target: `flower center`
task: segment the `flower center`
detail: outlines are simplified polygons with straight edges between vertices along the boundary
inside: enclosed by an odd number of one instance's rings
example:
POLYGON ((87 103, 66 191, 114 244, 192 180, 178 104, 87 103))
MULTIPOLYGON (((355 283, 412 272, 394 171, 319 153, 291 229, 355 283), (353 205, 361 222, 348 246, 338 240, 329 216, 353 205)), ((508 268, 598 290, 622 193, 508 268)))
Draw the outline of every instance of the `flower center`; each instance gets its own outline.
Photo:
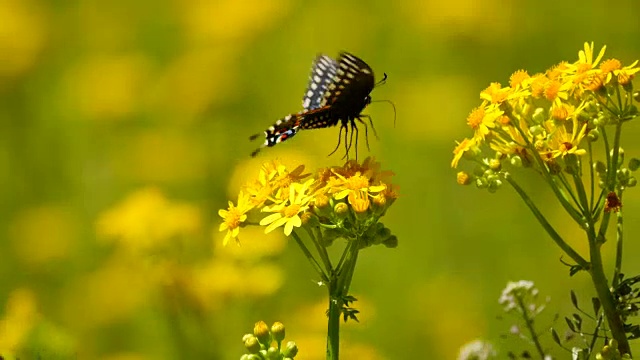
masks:
POLYGON ((479 128, 482 123, 485 113, 483 108, 475 108, 468 117, 467 119, 467 123, 471 128, 475 130, 479 128))
POLYGON ((284 216, 290 218, 298 214, 300 210, 301 206, 297 204, 294 204, 287 206, 283 211, 284 216))
POLYGON ((237 208, 230 208, 228 214, 225 218, 225 222, 229 229, 234 229, 238 227, 239 228, 241 215, 237 208))
POLYGON ((348 185, 349 189, 356 190, 367 188, 369 187, 369 179, 359 174, 356 174, 348 179, 348 185))

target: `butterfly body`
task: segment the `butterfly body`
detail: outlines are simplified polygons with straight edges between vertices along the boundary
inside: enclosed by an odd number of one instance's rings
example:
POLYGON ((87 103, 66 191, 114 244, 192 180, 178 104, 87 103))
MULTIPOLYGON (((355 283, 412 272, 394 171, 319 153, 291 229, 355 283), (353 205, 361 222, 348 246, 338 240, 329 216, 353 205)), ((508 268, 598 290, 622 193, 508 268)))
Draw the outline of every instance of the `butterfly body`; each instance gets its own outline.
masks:
MULTIPOLYGON (((313 63, 308 86, 302 101, 303 110, 297 113, 287 115, 279 120, 265 131, 265 141, 261 147, 252 153, 252 157, 256 155, 262 147, 271 147, 296 135, 299 130, 333 127, 340 124, 340 134, 345 130, 344 138, 347 158, 354 132, 356 133, 356 147, 358 129, 355 121, 357 120, 364 124, 360 118, 367 116, 360 113, 371 103, 370 93, 375 85, 373 70, 362 60, 346 52, 341 52, 337 60, 325 55, 319 55, 313 63), (347 144, 347 133, 351 130, 351 141, 347 144)), ((251 137, 251 139, 258 138, 259 134, 251 137)))

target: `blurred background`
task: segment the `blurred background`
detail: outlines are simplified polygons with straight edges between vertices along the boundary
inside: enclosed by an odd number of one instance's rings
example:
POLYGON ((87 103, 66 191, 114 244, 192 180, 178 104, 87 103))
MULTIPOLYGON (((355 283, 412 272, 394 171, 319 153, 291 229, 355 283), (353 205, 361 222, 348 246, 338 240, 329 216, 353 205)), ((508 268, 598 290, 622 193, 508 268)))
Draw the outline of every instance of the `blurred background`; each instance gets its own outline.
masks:
MULTIPOLYGON (((506 84, 512 72, 526 68, 531 75, 563 60, 574 62, 585 41, 608 46, 606 58, 616 57, 626 65, 640 57, 640 3, 633 1, 403 1, 348 1, 242 0, 72 1, 0 0, 0 322, 0 352, 24 359, 237 359, 243 352, 241 338, 259 320, 285 322, 288 339, 297 341, 302 359, 324 358, 326 293, 298 248, 278 231, 265 237, 261 229, 243 228, 242 246, 223 247, 217 211, 236 199, 239 186, 256 175, 262 162, 275 158, 294 165, 305 163, 308 169, 342 164, 339 154, 327 158, 337 139, 338 128, 302 132, 286 143, 249 157, 258 144, 246 140, 288 113, 299 111, 312 60, 321 52, 334 56, 344 49, 366 60, 379 78, 384 71, 390 76, 386 85, 374 89, 373 98, 392 100, 397 108, 397 125, 390 105, 383 102, 368 106, 380 139, 370 138, 371 154, 396 175, 401 195, 383 221, 399 237, 398 249, 371 248, 362 253, 352 286, 362 322, 346 324, 343 334, 343 358, 394 359, 416 358, 455 359, 461 345, 477 338, 490 340, 502 351, 527 348, 525 343, 502 337, 514 321, 502 315, 497 300, 507 281, 532 280, 551 301, 539 329, 566 328, 563 320, 552 323, 553 314, 570 314, 569 289, 575 289, 585 306, 593 294, 586 274, 568 277, 568 268, 560 263, 561 253, 509 187, 495 194, 457 185, 450 164, 454 142, 472 134, 464 122, 471 109, 479 104, 479 92, 494 80, 506 84)), ((565 217, 552 196, 531 173, 523 173, 526 187, 556 226, 584 255, 587 247, 579 229, 565 217)), ((627 244, 624 273, 638 274, 640 194, 630 190, 625 197, 627 244)), ((638 156, 639 123, 626 125, 623 142, 627 154, 638 156)), ((568 359, 544 334, 552 354, 568 359)), ((605 245, 610 270, 613 243, 605 245)), ((361 142, 360 156, 368 154, 361 142)))

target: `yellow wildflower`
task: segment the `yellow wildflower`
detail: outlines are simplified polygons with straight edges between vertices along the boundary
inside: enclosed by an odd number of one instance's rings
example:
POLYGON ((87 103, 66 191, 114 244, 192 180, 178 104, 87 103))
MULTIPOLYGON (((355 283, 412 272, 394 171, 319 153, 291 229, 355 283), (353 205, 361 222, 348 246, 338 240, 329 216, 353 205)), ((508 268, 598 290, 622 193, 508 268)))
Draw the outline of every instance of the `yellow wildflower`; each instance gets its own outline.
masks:
POLYGON ((451 163, 451 168, 456 168, 458 164, 464 153, 472 149, 476 146, 476 138, 466 138, 459 142, 453 152, 454 153, 454 157, 451 163))
POLYGON ((587 125, 586 123, 581 126, 575 117, 573 120, 573 128, 570 134, 564 125, 556 127, 556 128, 550 131, 551 137, 550 141, 547 143, 551 150, 542 151, 541 154, 551 158, 563 157, 570 154, 581 155, 585 155, 587 150, 578 148, 586 133, 587 125))
POLYGON ((584 45, 584 50, 579 51, 579 60, 574 65, 578 73, 583 73, 589 70, 596 68, 598 64, 601 60, 604 55, 606 49, 606 45, 602 47, 597 57, 595 58, 593 57, 594 49, 594 44, 592 41, 590 44, 585 42, 584 45))
POLYGON ((287 201, 264 207, 261 211, 274 213, 264 218, 260 222, 260 226, 268 225, 264 233, 268 233, 272 231, 276 228, 284 225, 284 231, 285 235, 289 236, 293 230, 293 227, 299 227, 303 224, 299 215, 307 210, 313 197, 308 194, 309 189, 314 180, 309 178, 304 184, 296 183, 292 183, 289 187, 289 197, 287 201))
POLYGON ((498 107, 491 105, 486 107, 482 106, 474 109, 467 118, 467 123, 474 131, 474 138, 480 140, 484 140, 485 138, 495 126, 495 120, 500 117, 503 113, 498 107))
POLYGON ((235 239, 237 242, 241 223, 247 219, 246 213, 253 208, 253 206, 248 195, 241 191, 238 196, 238 204, 236 207, 230 200, 228 210, 221 209, 218 213, 224 220, 219 227, 219 231, 227 231, 223 241, 223 245, 226 245, 231 239, 235 239))

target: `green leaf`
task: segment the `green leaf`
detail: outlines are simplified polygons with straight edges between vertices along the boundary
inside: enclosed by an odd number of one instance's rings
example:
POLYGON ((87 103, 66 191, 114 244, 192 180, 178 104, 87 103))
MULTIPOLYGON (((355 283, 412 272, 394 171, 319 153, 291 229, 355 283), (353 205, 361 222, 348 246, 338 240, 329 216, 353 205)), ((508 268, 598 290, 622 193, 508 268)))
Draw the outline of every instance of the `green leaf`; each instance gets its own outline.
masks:
POLYGON ((571 301, 575 308, 578 309, 579 309, 577 296, 573 290, 571 290, 570 293, 571 301))

